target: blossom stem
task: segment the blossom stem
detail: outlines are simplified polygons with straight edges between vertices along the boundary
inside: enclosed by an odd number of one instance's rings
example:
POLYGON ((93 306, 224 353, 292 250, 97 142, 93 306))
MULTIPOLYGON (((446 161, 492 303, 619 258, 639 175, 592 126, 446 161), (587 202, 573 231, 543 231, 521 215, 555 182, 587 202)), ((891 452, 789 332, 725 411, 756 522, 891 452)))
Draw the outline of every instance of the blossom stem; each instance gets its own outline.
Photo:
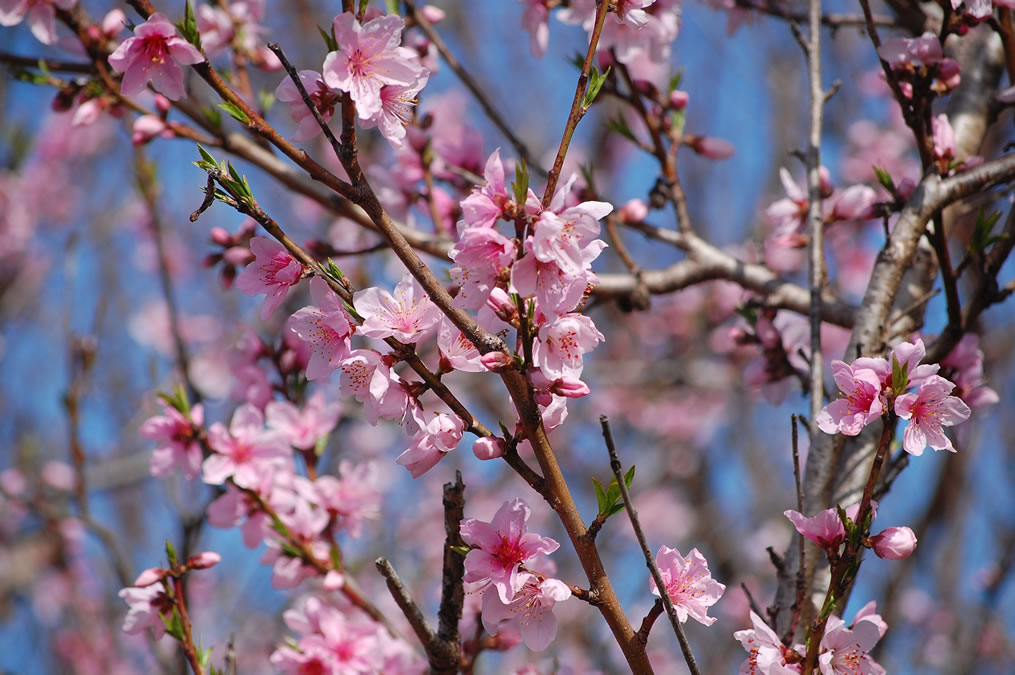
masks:
POLYGON ((183 638, 181 644, 187 659, 195 675, 204 675, 193 640, 192 628, 187 611, 182 578, 182 570, 176 569, 173 575, 174 600, 181 622, 183 638))

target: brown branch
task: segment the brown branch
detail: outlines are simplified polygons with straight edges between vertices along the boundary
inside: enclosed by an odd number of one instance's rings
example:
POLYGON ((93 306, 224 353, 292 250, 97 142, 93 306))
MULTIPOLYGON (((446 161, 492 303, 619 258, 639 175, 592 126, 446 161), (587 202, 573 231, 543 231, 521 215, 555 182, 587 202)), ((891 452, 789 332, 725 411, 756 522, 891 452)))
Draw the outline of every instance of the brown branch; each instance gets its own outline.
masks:
MULTIPOLYGON (((749 0, 735 0, 735 8, 752 10, 764 15, 794 23, 802 23, 808 20, 808 13, 790 11, 771 4, 754 3, 749 0)), ((861 15, 856 15, 829 13, 820 16, 820 22, 823 26, 835 29, 846 27, 864 28, 866 24, 865 18, 861 15)), ((906 27, 893 17, 884 15, 877 15, 872 17, 873 23, 877 26, 888 28, 904 28, 906 27)))
POLYGON ((36 57, 27 57, 0 51, 0 63, 6 63, 15 66, 39 69, 41 64, 47 71, 64 72, 82 74, 95 74, 96 70, 92 64, 87 63, 63 61, 55 59, 36 57))
POLYGON ((443 490, 443 500, 446 537, 443 556, 442 592, 438 616, 437 643, 432 651, 428 650, 431 668, 435 672, 457 673, 462 654, 462 639, 459 628, 464 602, 464 557, 454 549, 466 545, 460 534, 460 525, 464 515, 464 496, 465 486, 460 472, 456 471, 455 483, 445 483, 443 490))
POLYGON ((606 415, 599 415, 602 431, 610 460, 610 465, 621 493, 626 510, 640 546, 647 566, 659 592, 661 600, 679 643, 691 675, 701 675, 689 643, 683 631, 665 583, 656 564, 641 526, 624 478, 622 467, 618 457, 608 419, 606 415))
POLYGON ((438 639, 432 628, 428 624, 420 609, 387 559, 379 556, 375 561, 375 565, 385 580, 391 596, 403 613, 426 652, 430 655, 431 649, 438 639))

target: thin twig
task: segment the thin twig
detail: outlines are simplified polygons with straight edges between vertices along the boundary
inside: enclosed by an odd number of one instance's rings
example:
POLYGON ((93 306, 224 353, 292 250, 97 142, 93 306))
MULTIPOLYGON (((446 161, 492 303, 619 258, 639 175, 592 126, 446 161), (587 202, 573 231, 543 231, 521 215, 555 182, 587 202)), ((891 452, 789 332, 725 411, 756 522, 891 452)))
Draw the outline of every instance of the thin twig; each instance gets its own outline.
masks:
POLYGON ((337 156, 341 156, 342 150, 340 143, 314 103, 303 84, 299 74, 286 57, 281 47, 276 43, 267 43, 267 47, 278 57, 283 67, 299 92, 304 103, 311 113, 322 131, 328 140, 337 156))
POLYGON ((685 635, 666 587, 652 554, 641 526, 624 478, 621 464, 618 457, 607 415, 600 415, 600 421, 605 442, 610 458, 610 463, 624 502, 625 508, 643 553, 646 563, 659 591, 662 602, 678 640, 686 662, 692 675, 701 675, 689 643, 685 635))
MULTIPOLYGON (((804 539, 798 532, 796 536, 799 544, 799 562, 796 574, 796 598, 791 613, 791 618, 787 634, 791 640, 797 629, 806 597, 805 552, 805 544, 804 539)), ((799 417, 794 414, 791 418, 792 448, 797 511, 803 514, 804 504, 800 462, 798 426, 799 417)))
POLYGON ((408 591, 388 560, 382 556, 375 560, 375 565, 381 574, 385 578, 388 589, 396 603, 402 611, 420 642, 428 654, 437 637, 408 591))

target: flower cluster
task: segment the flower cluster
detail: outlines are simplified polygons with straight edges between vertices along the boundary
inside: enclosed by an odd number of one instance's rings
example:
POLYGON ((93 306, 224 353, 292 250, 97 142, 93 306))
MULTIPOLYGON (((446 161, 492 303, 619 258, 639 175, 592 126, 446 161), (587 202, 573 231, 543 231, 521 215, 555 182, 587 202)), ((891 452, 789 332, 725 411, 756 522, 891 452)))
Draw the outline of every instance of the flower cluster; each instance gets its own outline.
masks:
MULTIPOLYGON (((765 221, 773 229, 769 239, 777 246, 796 248, 805 247, 809 240, 807 218, 809 201, 806 187, 795 182, 787 169, 781 167, 779 176, 787 196, 770 204, 764 212, 765 221)), ((823 222, 827 225, 839 221, 858 221, 872 218, 872 208, 877 196, 873 188, 859 183, 839 191, 832 185, 827 169, 820 167, 823 222)))
POLYGON ((955 387, 954 383, 937 374, 940 368, 937 364, 920 364, 926 352, 922 338, 914 343, 903 342, 892 350, 890 359, 862 357, 849 364, 839 361, 832 361, 833 377, 840 390, 840 398, 825 407, 815 420, 819 428, 829 434, 839 433, 854 436, 893 407, 895 414, 909 422, 903 436, 903 448, 912 455, 921 455, 927 445, 937 450, 955 451, 951 442, 942 429, 967 420, 971 413, 969 406, 958 397, 950 395, 955 387), (906 391, 914 386, 919 388, 915 393, 906 391))

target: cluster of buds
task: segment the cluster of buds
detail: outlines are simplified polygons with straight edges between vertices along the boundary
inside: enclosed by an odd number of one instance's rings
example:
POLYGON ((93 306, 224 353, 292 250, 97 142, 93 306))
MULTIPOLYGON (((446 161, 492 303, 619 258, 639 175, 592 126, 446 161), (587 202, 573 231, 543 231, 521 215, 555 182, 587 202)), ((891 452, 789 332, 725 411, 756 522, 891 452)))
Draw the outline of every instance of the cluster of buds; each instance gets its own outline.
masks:
POLYGON ((204 259, 202 263, 204 267, 211 268, 221 263, 220 274, 220 279, 224 289, 230 289, 237 276, 239 268, 243 268, 254 260, 254 256, 249 247, 249 243, 256 231, 257 222, 247 219, 236 233, 232 234, 220 227, 213 227, 210 232, 210 239, 213 244, 221 248, 221 250, 208 254, 204 259))

